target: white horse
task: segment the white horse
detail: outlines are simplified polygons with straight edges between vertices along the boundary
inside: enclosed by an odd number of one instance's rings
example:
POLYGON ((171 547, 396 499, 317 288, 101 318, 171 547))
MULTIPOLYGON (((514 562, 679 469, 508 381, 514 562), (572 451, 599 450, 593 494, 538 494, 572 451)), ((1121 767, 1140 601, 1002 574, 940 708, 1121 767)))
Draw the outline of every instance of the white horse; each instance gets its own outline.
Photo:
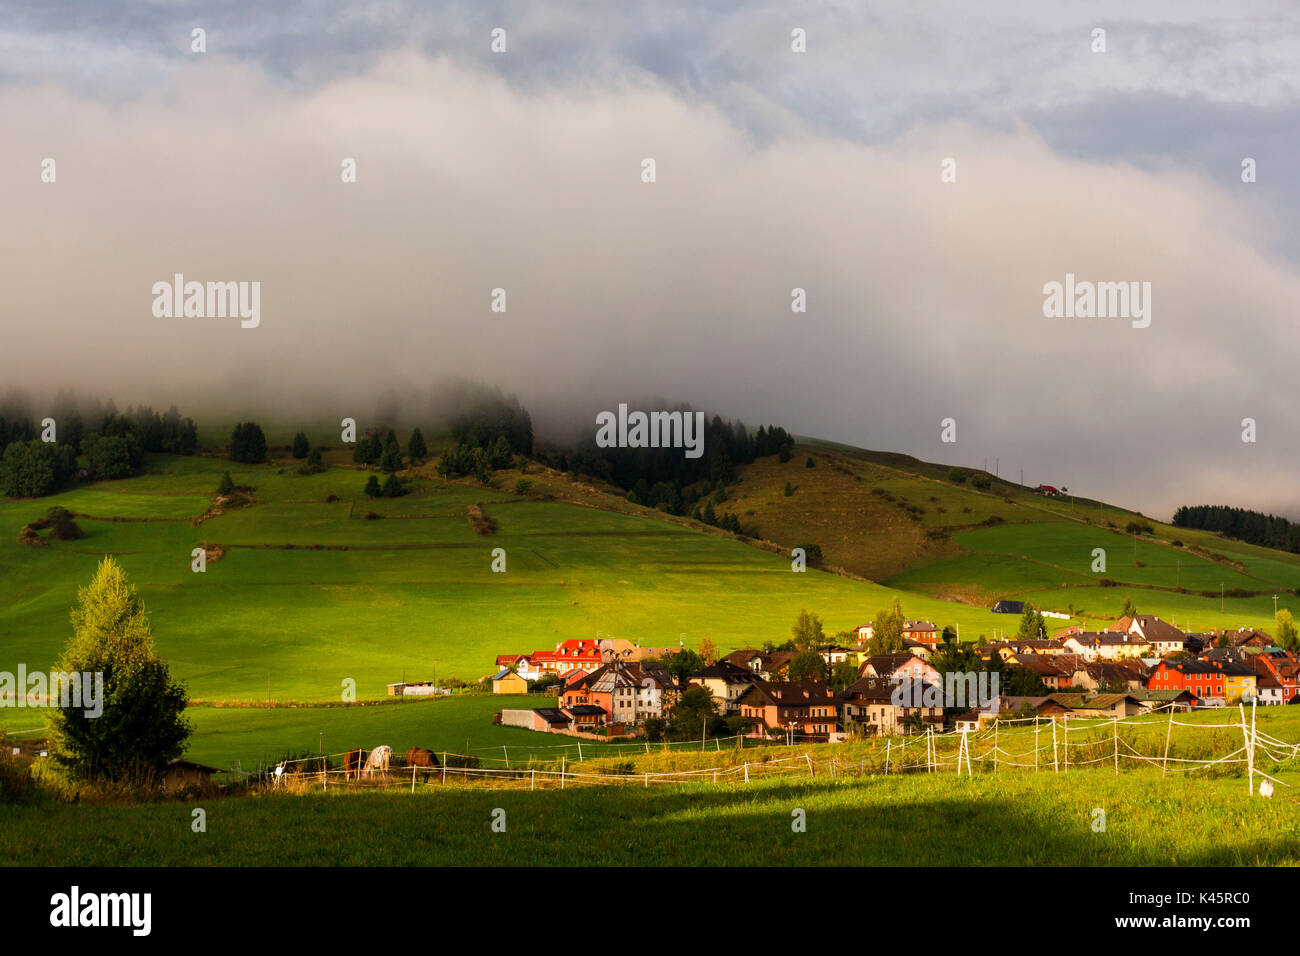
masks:
POLYGON ((381 745, 370 751, 362 772, 367 776, 371 776, 377 771, 384 773, 388 773, 390 760, 393 752, 391 746, 381 745))

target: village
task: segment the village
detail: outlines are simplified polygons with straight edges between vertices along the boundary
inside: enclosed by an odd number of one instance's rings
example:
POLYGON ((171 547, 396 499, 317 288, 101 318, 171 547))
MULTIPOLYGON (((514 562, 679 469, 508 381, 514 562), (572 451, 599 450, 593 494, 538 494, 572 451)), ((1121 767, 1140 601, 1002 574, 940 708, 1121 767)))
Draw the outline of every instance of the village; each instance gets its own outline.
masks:
POLYGON ((704 688, 716 715, 737 733, 750 737, 823 742, 947 731, 977 731, 1001 718, 1121 718, 1159 711, 1168 712, 1251 704, 1280 705, 1300 702, 1300 657, 1255 627, 1190 634, 1152 615, 1136 614, 1120 618, 1104 631, 1088 631, 1077 624, 1033 640, 987 640, 969 647, 982 673, 960 675, 982 691, 998 682, 982 680, 993 670, 1007 684, 1037 688, 1038 693, 975 693, 953 701, 953 673, 943 673, 935 663, 955 648, 952 632, 942 632, 932 621, 904 620, 902 652, 871 654, 872 623, 857 627, 854 647, 833 644, 817 649, 828 673, 843 675, 850 666, 857 678, 836 690, 831 681, 789 674, 799 651, 747 648, 721 655, 686 673, 676 664, 684 648, 648 647, 617 639, 573 639, 560 642, 554 650, 499 655, 490 682, 494 695, 556 692, 555 706, 503 710, 497 719, 502 725, 602 739, 663 735, 667 719, 693 688, 704 688))

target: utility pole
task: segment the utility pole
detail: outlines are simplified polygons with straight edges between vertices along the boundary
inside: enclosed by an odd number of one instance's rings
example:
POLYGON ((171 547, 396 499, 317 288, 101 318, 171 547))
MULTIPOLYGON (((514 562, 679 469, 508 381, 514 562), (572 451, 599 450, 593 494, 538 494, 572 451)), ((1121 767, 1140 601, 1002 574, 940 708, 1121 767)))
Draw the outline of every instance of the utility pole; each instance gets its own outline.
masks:
POLYGON ((1275 619, 1277 614, 1277 606, 1278 596, 1276 593, 1273 597, 1274 609, 1275 619))

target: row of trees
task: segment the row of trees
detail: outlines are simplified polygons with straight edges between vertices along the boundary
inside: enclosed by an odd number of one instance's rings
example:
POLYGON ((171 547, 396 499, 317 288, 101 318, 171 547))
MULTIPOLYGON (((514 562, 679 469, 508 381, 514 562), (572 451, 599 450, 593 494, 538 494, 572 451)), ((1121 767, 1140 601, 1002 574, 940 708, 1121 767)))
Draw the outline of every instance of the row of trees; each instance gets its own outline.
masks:
MULTIPOLYGON (((687 458, 680 448, 602 448, 596 445, 594 436, 583 440, 573 452, 553 451, 540 456, 543 462, 560 470, 608 481, 633 494, 637 503, 660 508, 675 514, 687 514, 699 498, 686 489, 701 482, 708 482, 711 487, 721 487, 735 480, 736 465, 752 463, 757 458, 775 454, 788 462, 794 446, 793 436, 780 426, 761 426, 753 433, 742 421, 731 422, 716 415, 705 423, 703 453, 700 458, 687 458)), ((681 412, 683 416, 694 414, 689 405, 682 404, 668 411, 681 412)))
POLYGON ((1173 515, 1173 526, 1221 533, 1225 536, 1250 543, 1300 554, 1300 525, 1285 518, 1246 509, 1226 506, 1180 506, 1173 515))
POLYGON ((0 488, 6 496, 33 497, 48 495, 66 486, 78 472, 78 456, 85 457, 86 477, 92 480, 113 480, 134 476, 142 471, 147 453, 193 454, 197 445, 197 429, 192 419, 182 418, 174 406, 163 416, 145 405, 121 414, 109 411, 90 432, 84 429, 79 413, 70 412, 61 423, 56 419, 53 428, 54 441, 44 441, 27 419, 0 421, 0 433, 8 440, 0 457, 0 488))

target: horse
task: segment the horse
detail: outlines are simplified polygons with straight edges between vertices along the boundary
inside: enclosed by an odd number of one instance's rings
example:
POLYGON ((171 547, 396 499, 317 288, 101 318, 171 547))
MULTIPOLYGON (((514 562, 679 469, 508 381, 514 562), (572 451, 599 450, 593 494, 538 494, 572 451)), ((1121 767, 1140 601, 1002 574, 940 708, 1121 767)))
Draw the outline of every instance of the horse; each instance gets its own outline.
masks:
POLYGON ((387 774, 390 761, 392 754, 392 748, 386 745, 382 745, 372 750, 366 760, 362 773, 367 776, 372 776, 376 771, 387 774))
POLYGON ((345 752, 343 762, 345 779, 354 779, 359 778, 362 766, 366 763, 367 753, 364 749, 354 749, 345 752))
POLYGON ((419 747, 411 747, 406 754, 406 764, 410 767, 417 767, 436 768, 441 765, 435 752, 419 747))

